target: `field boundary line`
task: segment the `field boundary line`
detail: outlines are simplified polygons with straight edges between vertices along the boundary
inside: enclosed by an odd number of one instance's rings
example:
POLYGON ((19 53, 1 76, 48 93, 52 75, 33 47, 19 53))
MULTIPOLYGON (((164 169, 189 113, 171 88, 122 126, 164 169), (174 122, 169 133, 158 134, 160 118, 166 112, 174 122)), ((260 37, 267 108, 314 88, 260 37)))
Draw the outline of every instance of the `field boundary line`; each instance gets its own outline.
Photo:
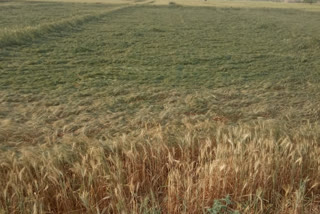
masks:
POLYGON ((117 11, 130 7, 133 7, 133 5, 128 5, 126 6, 116 7, 100 13, 87 15, 77 16, 60 20, 60 21, 48 23, 44 23, 33 26, 29 26, 17 29, 5 29, 0 32, 0 48, 1 48, 13 45, 21 45, 30 42, 34 41, 36 39, 43 37, 51 32, 64 31, 72 29, 75 27, 82 25, 93 20, 98 20, 111 13, 117 11))

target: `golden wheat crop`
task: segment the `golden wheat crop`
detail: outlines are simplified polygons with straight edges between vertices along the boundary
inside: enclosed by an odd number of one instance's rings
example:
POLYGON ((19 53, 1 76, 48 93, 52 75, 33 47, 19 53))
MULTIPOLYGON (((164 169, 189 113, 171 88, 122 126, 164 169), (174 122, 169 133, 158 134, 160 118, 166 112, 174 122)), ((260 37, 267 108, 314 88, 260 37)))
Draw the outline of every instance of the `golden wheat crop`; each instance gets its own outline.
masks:
POLYGON ((308 124, 302 126, 293 133, 274 123, 258 122, 254 124, 243 124, 234 126, 214 125, 207 121, 194 125, 185 120, 183 133, 173 127, 164 127, 157 125, 143 128, 140 133, 130 134, 109 140, 94 140, 84 136, 64 136, 58 144, 50 142, 50 136, 45 144, 32 147, 25 147, 14 152, 2 153, 1 158, 0 201, 3 213, 87 213, 206 213, 216 199, 225 198, 228 194, 232 201, 228 208, 230 212, 237 211, 241 213, 319 213, 320 188, 319 186, 320 170, 319 126, 308 124), (207 133, 207 137, 199 136, 198 130, 207 133))

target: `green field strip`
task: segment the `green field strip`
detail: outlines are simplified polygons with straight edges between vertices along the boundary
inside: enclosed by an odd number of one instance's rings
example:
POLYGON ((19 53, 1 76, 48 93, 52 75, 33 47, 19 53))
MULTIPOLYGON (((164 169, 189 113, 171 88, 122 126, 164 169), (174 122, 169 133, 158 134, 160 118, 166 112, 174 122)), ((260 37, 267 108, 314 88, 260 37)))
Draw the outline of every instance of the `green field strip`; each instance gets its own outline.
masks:
POLYGON ((94 20, 97 20, 102 18, 110 13, 129 7, 130 6, 122 6, 120 7, 116 7, 101 13, 73 17, 54 22, 39 24, 35 26, 28 26, 23 28, 15 29, 4 29, 0 34, 0 48, 1 48, 13 45, 19 45, 27 43, 35 40, 39 38, 44 37, 48 34, 54 32, 60 32, 70 30, 74 28, 94 20))

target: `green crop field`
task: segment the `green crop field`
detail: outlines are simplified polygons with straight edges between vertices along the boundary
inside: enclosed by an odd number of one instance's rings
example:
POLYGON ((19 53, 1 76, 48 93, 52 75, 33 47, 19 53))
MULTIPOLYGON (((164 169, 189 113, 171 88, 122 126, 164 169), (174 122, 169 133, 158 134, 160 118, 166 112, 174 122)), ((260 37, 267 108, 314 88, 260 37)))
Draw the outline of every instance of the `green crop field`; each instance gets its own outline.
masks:
POLYGON ((244 6, 218 1, 217 5, 147 2, 103 2, 5 1, 0 1, 0 213, 209 213, 269 213, 316 214, 320 212, 320 14, 319 5, 296 4, 292 6, 280 3, 278 8, 262 2, 243 2, 244 6), (300 5, 309 9, 300 10, 300 5))

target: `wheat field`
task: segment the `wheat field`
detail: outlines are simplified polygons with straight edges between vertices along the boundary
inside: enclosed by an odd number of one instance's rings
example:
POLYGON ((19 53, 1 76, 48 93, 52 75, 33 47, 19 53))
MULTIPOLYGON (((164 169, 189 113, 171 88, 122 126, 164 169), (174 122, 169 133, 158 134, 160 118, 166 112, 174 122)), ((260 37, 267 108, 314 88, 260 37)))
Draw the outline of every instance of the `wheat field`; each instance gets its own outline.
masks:
POLYGON ((237 1, 111 1, 49 1, 0 1, 0 213, 73 213, 198 214, 320 214, 320 26, 319 5, 237 1))

